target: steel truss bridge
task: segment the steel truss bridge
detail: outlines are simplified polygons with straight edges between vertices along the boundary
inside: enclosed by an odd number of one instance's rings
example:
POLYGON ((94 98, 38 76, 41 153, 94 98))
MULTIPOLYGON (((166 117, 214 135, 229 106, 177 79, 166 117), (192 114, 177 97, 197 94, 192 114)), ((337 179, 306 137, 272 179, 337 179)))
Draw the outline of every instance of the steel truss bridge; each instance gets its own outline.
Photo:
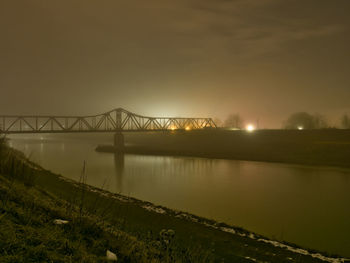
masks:
POLYGON ((80 132, 124 132, 147 131, 187 130, 209 128, 216 128, 216 125, 211 118, 194 118, 148 117, 136 114, 120 108, 102 114, 91 116, 22 116, 0 115, 0 133, 10 134, 33 133, 57 133, 80 132))

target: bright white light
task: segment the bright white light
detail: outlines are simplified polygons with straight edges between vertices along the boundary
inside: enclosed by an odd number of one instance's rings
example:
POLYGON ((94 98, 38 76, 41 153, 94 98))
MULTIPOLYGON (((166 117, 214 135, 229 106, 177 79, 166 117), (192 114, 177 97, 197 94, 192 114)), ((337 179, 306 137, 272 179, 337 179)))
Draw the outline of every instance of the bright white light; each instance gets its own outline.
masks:
POLYGON ((246 130, 249 132, 251 132, 255 130, 255 129, 254 125, 250 124, 248 126, 247 124, 246 130))
POLYGON ((303 130, 303 126, 298 126, 298 130, 303 130))

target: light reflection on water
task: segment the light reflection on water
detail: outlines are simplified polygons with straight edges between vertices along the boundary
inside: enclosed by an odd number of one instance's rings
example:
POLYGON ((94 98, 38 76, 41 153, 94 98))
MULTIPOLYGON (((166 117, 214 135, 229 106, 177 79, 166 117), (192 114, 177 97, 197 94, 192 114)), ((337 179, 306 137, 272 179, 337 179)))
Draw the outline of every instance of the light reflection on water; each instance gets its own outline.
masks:
POLYGON ((266 236, 288 241, 313 248, 350 256, 350 208, 350 171, 332 168, 322 168, 266 163, 198 158, 131 155, 118 155, 94 152, 94 149, 99 142, 100 138, 85 137, 84 139, 70 138, 57 140, 53 135, 45 139, 34 135, 25 139, 19 136, 14 136, 11 145, 31 156, 32 160, 53 171, 75 180, 79 179, 84 160, 87 164, 87 183, 108 190, 176 209, 190 212, 195 214, 242 227, 266 236))

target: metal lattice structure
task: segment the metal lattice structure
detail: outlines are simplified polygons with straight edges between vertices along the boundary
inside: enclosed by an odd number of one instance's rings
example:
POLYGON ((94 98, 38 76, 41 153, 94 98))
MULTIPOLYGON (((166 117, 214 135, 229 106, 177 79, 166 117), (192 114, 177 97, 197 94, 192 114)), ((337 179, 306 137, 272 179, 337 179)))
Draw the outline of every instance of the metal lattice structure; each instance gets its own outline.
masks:
POLYGON ((120 108, 101 114, 92 116, 13 116, 9 115, 5 116, 0 116, 0 132, 7 134, 36 133, 56 133, 79 132, 90 132, 147 131, 187 130, 209 128, 216 128, 214 121, 210 118, 200 118, 156 117, 148 117, 139 115, 120 108))

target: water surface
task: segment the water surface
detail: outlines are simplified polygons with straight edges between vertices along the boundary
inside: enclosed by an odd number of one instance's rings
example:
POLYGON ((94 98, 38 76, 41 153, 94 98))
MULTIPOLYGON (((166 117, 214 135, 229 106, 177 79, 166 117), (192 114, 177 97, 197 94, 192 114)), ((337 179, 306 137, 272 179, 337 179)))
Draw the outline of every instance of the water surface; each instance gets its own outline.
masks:
POLYGON ((128 155, 124 156, 94 152, 95 147, 101 143, 112 142, 112 136, 92 135, 76 136, 50 135, 11 136, 11 146, 23 151, 34 161, 54 172, 75 180, 79 180, 84 160, 87 164, 87 183, 94 186, 171 208, 185 211, 247 229, 271 238, 288 241, 307 247, 339 254, 350 257, 350 170, 333 168, 323 168, 271 163, 182 157, 128 155))

